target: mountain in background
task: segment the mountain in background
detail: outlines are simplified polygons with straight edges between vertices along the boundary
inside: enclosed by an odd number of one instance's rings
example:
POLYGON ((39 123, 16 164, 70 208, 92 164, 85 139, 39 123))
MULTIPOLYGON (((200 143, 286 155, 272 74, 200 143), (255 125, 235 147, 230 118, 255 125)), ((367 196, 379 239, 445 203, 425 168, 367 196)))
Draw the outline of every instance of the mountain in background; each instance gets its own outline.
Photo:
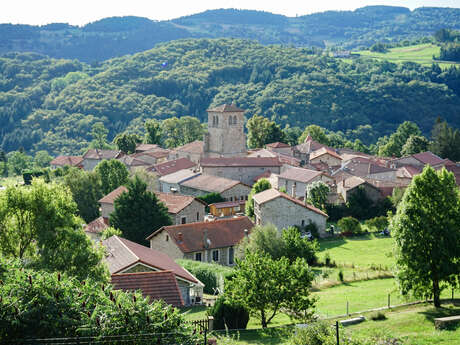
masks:
POLYGON ((388 42, 419 38, 430 35, 441 28, 460 29, 460 9, 425 7, 411 11, 407 8, 387 6, 368 6, 351 11, 331 11, 296 17, 288 17, 261 11, 228 9, 212 10, 168 21, 155 21, 139 17, 115 17, 102 19, 81 27, 60 23, 55 23, 42 26, 0 24, 0 54, 11 52, 33 52, 43 54, 56 58, 76 59, 89 63, 143 51, 150 49, 157 43, 186 38, 218 38, 222 37, 252 39, 262 44, 278 44, 299 47, 311 46, 322 47, 337 45, 345 49, 368 47, 377 42, 388 42))

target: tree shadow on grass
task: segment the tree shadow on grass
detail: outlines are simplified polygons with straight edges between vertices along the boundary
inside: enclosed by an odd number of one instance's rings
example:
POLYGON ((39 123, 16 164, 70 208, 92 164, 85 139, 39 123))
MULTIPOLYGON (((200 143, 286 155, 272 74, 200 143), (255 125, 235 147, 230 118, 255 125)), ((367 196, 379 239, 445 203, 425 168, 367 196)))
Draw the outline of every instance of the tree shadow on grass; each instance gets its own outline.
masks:
MULTIPOLYGON (((427 310, 421 312, 419 313, 424 315, 426 319, 434 325, 434 321, 436 318, 440 318, 454 316, 460 316, 460 307, 451 305, 449 307, 443 306, 445 307, 442 306, 438 308, 433 307, 427 310)), ((460 322, 456 322, 449 325, 446 329, 449 330, 453 330, 457 329, 460 325, 460 322)))

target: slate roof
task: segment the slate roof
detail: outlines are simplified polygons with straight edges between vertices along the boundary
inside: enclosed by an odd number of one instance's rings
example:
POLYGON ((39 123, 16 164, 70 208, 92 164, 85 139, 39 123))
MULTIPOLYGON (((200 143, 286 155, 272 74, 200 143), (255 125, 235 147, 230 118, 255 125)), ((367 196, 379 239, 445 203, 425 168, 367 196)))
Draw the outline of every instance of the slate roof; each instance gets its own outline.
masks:
POLYGON ((55 158, 50 162, 50 165, 63 166, 69 165, 70 166, 78 166, 83 160, 83 158, 79 156, 59 156, 55 158))
POLYGON ((328 217, 328 215, 319 209, 309 204, 305 204, 305 203, 292 197, 285 193, 279 191, 273 188, 266 190, 256 194, 253 196, 253 200, 260 205, 275 199, 281 197, 292 202, 323 216, 328 217))
POLYGON ((92 149, 88 149, 83 156, 83 159, 95 159, 99 160, 108 159, 115 159, 120 157, 124 155, 121 151, 110 150, 92 149))
POLYGON ((227 158, 205 158, 201 159, 200 164, 203 167, 278 167, 283 165, 277 157, 229 157, 227 158))
POLYGON ((162 252, 147 247, 117 236, 112 236, 102 242, 102 245, 106 248, 107 254, 105 258, 110 272, 113 275, 133 266, 134 264, 141 263, 155 269, 162 271, 166 271, 167 270, 173 272, 176 276, 193 283, 199 283, 197 279, 166 254, 162 252))
POLYGON ((325 147, 319 148, 321 149, 316 150, 310 154, 310 160, 312 160, 326 154, 328 154, 338 159, 342 160, 342 157, 333 150, 329 148, 325 147))
POLYGON ((207 230, 208 245, 207 249, 223 248, 237 245, 245 235, 245 229, 249 231, 255 226, 248 217, 240 217, 236 218, 231 218, 221 219, 209 222, 198 222, 178 225, 166 226, 159 229, 147 237, 147 241, 163 231, 167 232, 172 240, 174 240, 178 248, 184 253, 188 253, 205 250, 204 241, 205 233, 207 230))
POLYGON ((279 178, 281 178, 307 183, 316 177, 324 173, 320 171, 294 167, 284 171, 284 172, 279 175, 279 178))
POLYGON ((239 181, 211 175, 206 175, 202 174, 197 176, 180 183, 180 185, 191 188, 208 192, 214 192, 221 193, 237 185, 242 183, 239 181))
POLYGON ((175 278, 174 273, 170 271, 158 271, 156 272, 128 273, 122 274, 115 274, 111 276, 111 283, 115 290, 132 291, 140 290, 144 298, 145 297, 149 297, 150 301, 158 300, 162 300, 166 303, 175 307, 181 307, 185 305, 180 292, 177 281, 175 278))
POLYGON ((108 218, 100 217, 94 220, 86 225, 84 229, 85 232, 93 233, 97 234, 102 233, 102 231, 109 227, 109 222, 108 218))
POLYGON ((212 108, 210 108, 206 111, 211 112, 242 112, 246 111, 242 109, 237 107, 237 106, 232 103, 233 104, 225 104, 212 108))
POLYGON ((193 162, 186 158, 180 158, 178 159, 169 161, 161 163, 154 165, 150 168, 147 168, 147 171, 156 172, 159 176, 163 176, 174 173, 180 170, 184 169, 188 169, 192 168, 196 166, 196 163, 193 162))
MULTIPOLYGON (((195 200, 195 197, 178 194, 167 193, 159 192, 154 192, 160 202, 163 202, 168 209, 168 213, 172 214, 176 214, 191 204, 195 200)), ((128 191, 127 187, 121 186, 116 189, 105 196, 99 200, 99 203, 113 204, 115 200, 124 192, 128 191)), ((198 199, 196 200, 205 205, 205 203, 198 199)))

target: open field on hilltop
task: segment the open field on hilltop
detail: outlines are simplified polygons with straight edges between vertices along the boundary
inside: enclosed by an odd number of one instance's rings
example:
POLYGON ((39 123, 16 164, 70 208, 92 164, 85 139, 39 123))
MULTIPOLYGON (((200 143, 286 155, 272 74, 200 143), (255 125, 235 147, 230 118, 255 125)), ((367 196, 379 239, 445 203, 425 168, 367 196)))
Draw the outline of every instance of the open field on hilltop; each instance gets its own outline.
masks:
POLYGON ((460 65, 459 63, 444 61, 433 60, 433 55, 439 56, 440 51, 440 47, 429 43, 430 44, 421 44, 412 46, 392 48, 386 53, 373 52, 368 50, 354 52, 364 57, 369 57, 381 60, 386 60, 394 63, 411 62, 415 62, 424 65, 430 65, 433 63, 438 63, 443 68, 447 68, 453 65, 460 65))

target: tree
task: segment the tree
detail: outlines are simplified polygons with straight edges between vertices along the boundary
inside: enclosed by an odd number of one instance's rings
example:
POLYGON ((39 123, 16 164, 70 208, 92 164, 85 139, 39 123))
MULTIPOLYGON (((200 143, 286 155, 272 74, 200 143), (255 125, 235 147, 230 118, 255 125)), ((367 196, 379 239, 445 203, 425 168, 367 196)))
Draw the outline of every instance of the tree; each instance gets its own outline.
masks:
POLYGON ((429 141, 423 136, 415 135, 411 135, 403 146, 401 151, 401 155, 403 156, 407 156, 419 153, 428 151, 429 141))
POLYGON ((127 187, 128 191, 121 194, 114 202, 114 211, 110 216, 110 222, 111 226, 122 231, 123 237, 132 241, 142 244, 146 243, 146 237, 163 226, 172 224, 171 220, 168 214, 168 209, 163 203, 159 202, 155 194, 146 190, 148 185, 136 176, 132 179, 128 181, 127 187))
POLYGON ((174 117, 163 120, 161 124, 161 130, 163 138, 162 140, 166 146, 166 147, 171 148, 183 145, 192 142, 196 140, 202 140, 204 132, 204 128, 198 119, 194 117, 188 116, 184 116, 180 118, 174 117))
POLYGON ((420 136, 421 132, 418 126, 414 122, 408 121, 401 123, 395 132, 391 135, 387 143, 383 146, 379 147, 379 155, 381 156, 390 157, 394 156, 399 157, 401 156, 401 152, 404 145, 411 136, 420 136))
POLYGON ((249 148, 261 148, 265 145, 269 143, 276 142, 280 142, 284 141, 284 133, 279 126, 273 121, 271 121, 265 117, 259 115, 255 115, 250 119, 249 119, 246 125, 248 131, 247 140, 247 144, 249 148))
POLYGON ((307 186, 306 197, 306 201, 316 207, 324 211, 330 189, 328 185, 322 181, 315 181, 307 186))
POLYGON ((97 149, 105 149, 109 147, 108 143, 107 142, 107 136, 109 132, 105 127, 103 123, 101 122, 97 122, 92 126, 91 135, 93 139, 91 143, 91 147, 97 149))
POLYGON ((303 143, 308 136, 309 136, 314 140, 320 143, 325 145, 329 145, 329 139, 326 133, 325 129, 317 125, 310 125, 305 128, 305 129, 301 136, 299 137, 298 142, 299 144, 303 143))
POLYGON ((29 188, 15 187, 8 187, 5 192, 0 194, 0 252, 7 257, 20 258, 28 262, 31 266, 48 271, 66 272, 70 275, 83 279, 90 277, 99 280, 106 281, 108 277, 107 269, 101 261, 103 255, 101 250, 97 249, 83 231, 81 221, 76 215, 77 207, 69 190, 63 186, 55 183, 45 183, 40 180, 34 180, 29 188))
POLYGON ((7 156, 5 152, 1 149, 0 150, 0 176, 2 176, 6 177, 8 174, 8 165, 7 156))
POLYGON ((430 150, 434 153, 438 155, 443 158, 447 158, 454 161, 460 161, 460 131, 451 127, 444 121, 438 118, 432 130, 432 142, 430 146, 430 150))
POLYGON ((298 258, 293 264, 286 258, 282 258, 278 260, 273 260, 269 255, 258 252, 252 253, 248 252, 243 260, 237 260, 237 265, 234 276, 227 284, 226 293, 232 301, 243 306, 253 315, 260 319, 262 327, 266 328, 267 326, 280 310, 294 311, 296 315, 301 314, 303 318, 307 318, 312 315, 312 309, 315 303, 314 299, 310 297, 310 289, 313 275, 305 260, 298 258))
POLYGON ((433 295, 434 307, 440 307, 440 295, 442 290, 449 285, 453 287, 459 285, 460 269, 460 199, 459 192, 453 174, 443 169, 437 173, 431 166, 426 166, 421 174, 414 177, 406 191, 401 202, 398 206, 396 214, 391 221, 391 227, 396 243, 396 262, 398 270, 397 276, 402 293, 407 294, 411 291, 415 296, 426 298, 433 295))
POLYGON ((46 150, 36 151, 34 158, 34 165, 39 168, 42 168, 49 167, 49 163, 51 162, 52 158, 48 153, 46 150))
POLYGON ((98 164, 95 168, 95 173, 99 176, 101 183, 101 189, 103 194, 105 195, 111 192, 120 186, 126 184, 128 180, 129 173, 125 165, 119 161, 114 159, 109 160, 104 160, 98 164))
POLYGON ((29 169, 32 167, 32 157, 31 157, 24 153, 19 151, 12 151, 14 152, 9 152, 7 155, 8 169, 10 174, 15 175, 21 175, 24 170, 29 169))
POLYGON ((245 212, 248 217, 253 217, 254 215, 254 202, 252 196, 263 191, 271 188, 271 184, 270 183, 267 179, 263 178, 261 179, 260 179, 254 184, 248 197, 248 199, 245 205, 245 212))
POLYGON ((125 132, 119 134, 114 138, 113 143, 117 146, 119 150, 127 154, 129 154, 134 153, 136 148, 137 144, 141 142, 140 138, 135 134, 130 134, 125 132))
POLYGON ((161 143, 162 132, 161 127, 161 123, 158 121, 154 119, 150 119, 146 121, 145 120, 144 126, 146 133, 145 132, 144 142, 148 144, 155 144, 160 145, 161 143))
POLYGON ((291 146, 295 146, 298 142, 298 138, 302 135, 302 131, 300 127, 293 127, 287 126, 283 129, 284 135, 284 141, 291 146))
POLYGON ((99 208, 100 206, 98 201, 104 196, 99 175, 95 172, 88 172, 77 168, 73 168, 64 176, 64 183, 71 191, 73 198, 77 205, 78 213, 87 224, 100 216, 99 208))
POLYGON ((362 233, 362 228, 360 222, 356 219, 352 217, 344 217, 339 220, 337 224, 340 229, 344 232, 355 234, 359 234, 362 233))
POLYGON ((288 227, 287 229, 283 229, 282 233, 283 251, 283 256, 287 258, 292 263, 298 258, 303 258, 310 265, 311 265, 317 262, 316 252, 319 250, 319 246, 316 240, 310 242, 307 237, 302 237, 299 229, 295 227, 288 227))

